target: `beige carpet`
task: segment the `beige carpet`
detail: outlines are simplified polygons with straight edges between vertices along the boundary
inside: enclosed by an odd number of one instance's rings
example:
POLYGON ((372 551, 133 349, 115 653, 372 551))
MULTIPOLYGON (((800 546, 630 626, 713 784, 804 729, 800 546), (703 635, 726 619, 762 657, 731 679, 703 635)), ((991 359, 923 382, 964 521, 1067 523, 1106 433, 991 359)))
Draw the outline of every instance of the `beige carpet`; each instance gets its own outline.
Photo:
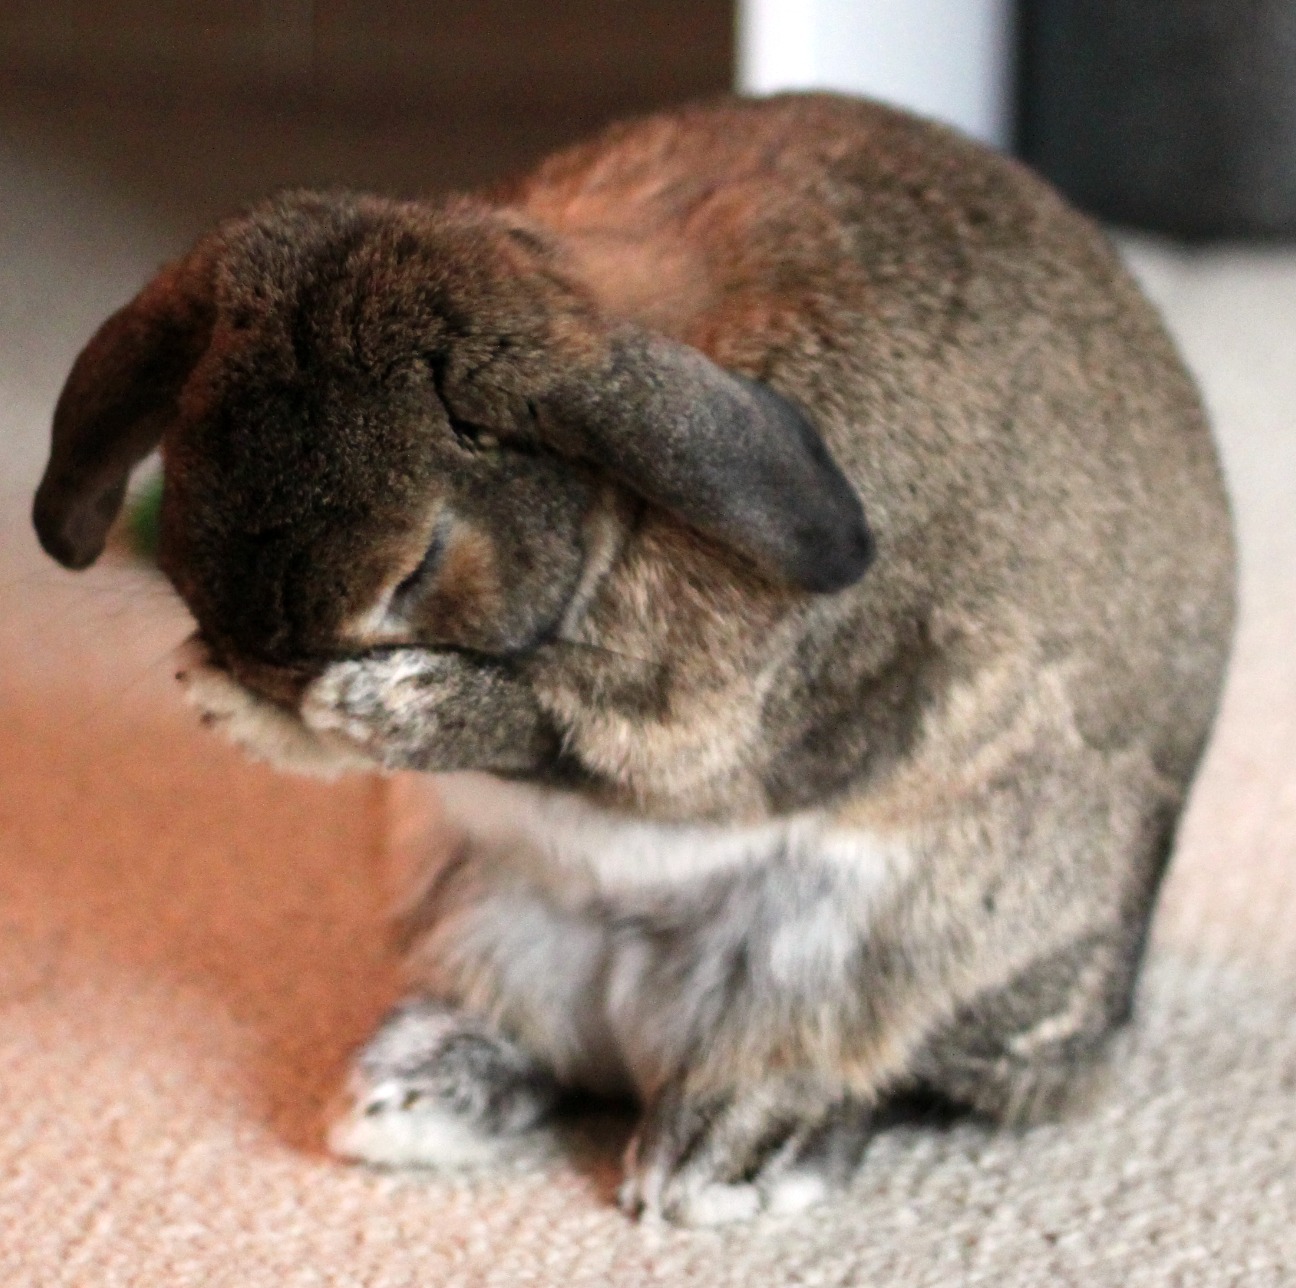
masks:
MULTIPOLYGON (((838 1285, 1274 1285, 1296 1283, 1296 251, 1179 253, 1145 244, 1130 249, 1203 379, 1219 423, 1240 522, 1245 563, 1244 617, 1224 713, 1160 912, 1138 1017, 1103 1096, 1082 1117, 1016 1137, 967 1126, 897 1130, 878 1140, 850 1194, 813 1215, 713 1234, 637 1228, 610 1202, 626 1124, 606 1118, 574 1124, 557 1151, 495 1174, 464 1178, 376 1175, 340 1166, 320 1154, 321 1111, 349 1047, 371 1027, 395 988, 380 915, 392 806, 381 784, 357 779, 329 788, 274 777, 203 734, 180 705, 165 658, 187 625, 164 586, 120 559, 78 579, 41 559, 25 522, 52 400, 79 341, 210 208, 209 165, 234 165, 180 130, 122 138, 110 164, 96 165, 76 125, 53 147, 46 122, 10 119, 0 132, 0 1144, 0 1285, 516 1285, 838 1285), (163 176, 174 165, 171 206, 144 198, 135 170, 163 176)), ((249 188, 274 166, 238 172, 249 188)))

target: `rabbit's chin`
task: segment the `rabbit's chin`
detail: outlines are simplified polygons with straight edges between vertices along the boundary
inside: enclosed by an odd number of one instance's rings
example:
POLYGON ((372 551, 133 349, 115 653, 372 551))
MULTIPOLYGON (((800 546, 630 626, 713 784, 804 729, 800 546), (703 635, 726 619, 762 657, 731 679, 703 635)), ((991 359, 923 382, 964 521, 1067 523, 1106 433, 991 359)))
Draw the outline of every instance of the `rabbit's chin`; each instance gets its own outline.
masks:
POLYGON ((333 779, 351 770, 372 771, 380 767, 341 736, 308 728, 295 713, 256 694, 237 682, 227 670, 215 665, 204 642, 196 633, 179 646, 174 655, 176 677, 185 691, 186 701, 199 712, 202 723, 236 744, 252 758, 287 771, 316 778, 333 779))

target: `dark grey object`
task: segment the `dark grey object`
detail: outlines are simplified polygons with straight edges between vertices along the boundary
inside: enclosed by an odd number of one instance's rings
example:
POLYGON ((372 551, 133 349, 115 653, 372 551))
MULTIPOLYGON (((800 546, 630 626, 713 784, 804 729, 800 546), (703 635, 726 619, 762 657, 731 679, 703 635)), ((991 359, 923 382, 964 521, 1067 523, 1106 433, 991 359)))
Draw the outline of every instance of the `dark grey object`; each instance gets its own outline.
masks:
POLYGON ((1105 219, 1191 237, 1296 235, 1296 0, 1024 0, 1019 149, 1023 157, 1080 204, 1105 219))

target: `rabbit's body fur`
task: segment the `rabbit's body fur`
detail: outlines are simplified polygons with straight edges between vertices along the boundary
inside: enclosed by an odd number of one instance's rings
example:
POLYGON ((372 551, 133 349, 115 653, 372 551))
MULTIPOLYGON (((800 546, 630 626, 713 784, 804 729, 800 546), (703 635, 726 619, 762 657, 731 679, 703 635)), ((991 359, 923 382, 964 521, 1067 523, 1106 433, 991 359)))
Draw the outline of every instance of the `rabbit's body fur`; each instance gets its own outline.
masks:
MULTIPOLYGON (((193 427, 167 441, 172 573, 218 658, 187 667, 198 702, 269 753, 318 763, 361 755, 395 768, 487 771, 445 780, 458 845, 407 908, 412 1003, 392 1018, 358 1064, 356 1104, 334 1134, 339 1150, 382 1161, 448 1161, 536 1122, 561 1086, 633 1093, 648 1109, 628 1166, 627 1203, 685 1221, 725 1219, 813 1198, 847 1178, 881 1100, 916 1087, 1009 1120, 1048 1110, 1127 1012, 1154 894, 1218 698, 1233 616, 1233 555, 1227 505, 1201 404, 1159 322, 1098 232, 1019 166, 910 116, 842 98, 807 96, 697 108, 616 128, 492 193, 439 207, 271 205, 195 256, 246 297, 257 282, 267 330, 309 294, 314 310, 283 345, 317 386, 342 391, 336 371, 308 355, 348 319, 421 307, 415 269, 371 270, 393 258, 391 227, 459 249, 436 288, 459 310, 435 388, 453 416, 494 431, 524 404, 543 439, 549 372, 570 361, 596 373, 566 405, 656 425, 711 397, 709 366, 637 384, 641 360, 694 352, 757 383, 725 386, 747 425, 768 414, 804 435, 762 388, 802 409, 861 501, 878 555, 861 579, 862 555, 843 502, 822 530, 750 537, 726 507, 765 504, 749 477, 690 511, 678 479, 634 481, 677 448, 648 434, 615 445, 612 475, 555 430, 556 458, 525 443, 548 488, 531 503, 506 472, 475 492, 390 470, 343 533, 293 497, 321 586, 285 625, 286 592, 258 597, 263 565, 236 566, 226 534, 256 521, 237 461, 226 493, 196 490, 219 441, 193 427), (441 543, 440 581, 417 621, 393 606, 428 540, 441 543), (689 346, 639 340, 607 351, 600 325, 689 346), (215 505, 221 521, 195 527, 202 504, 215 505), (312 661, 342 643, 357 657, 312 661)), ((400 429, 349 413, 347 471, 311 485, 338 509, 400 429)), ((229 358, 197 393, 190 377, 179 411, 231 388, 229 358)), ((376 408, 347 386, 329 405, 376 408)))

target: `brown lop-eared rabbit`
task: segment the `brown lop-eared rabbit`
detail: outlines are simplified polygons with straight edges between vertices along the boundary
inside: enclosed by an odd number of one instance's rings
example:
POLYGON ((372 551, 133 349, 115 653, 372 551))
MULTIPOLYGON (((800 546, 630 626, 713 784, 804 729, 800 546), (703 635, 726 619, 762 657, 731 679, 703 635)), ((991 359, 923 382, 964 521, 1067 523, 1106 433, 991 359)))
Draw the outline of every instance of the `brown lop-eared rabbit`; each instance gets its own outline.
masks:
POLYGON ((339 1155, 383 1164, 456 1165, 508 1151, 570 1090, 634 1097, 644 1114, 626 1163, 625 1207, 683 1223, 713 1223, 807 1205, 847 1182, 885 1106, 918 1092, 1014 1123, 1054 1111, 1127 1013, 1154 897, 1217 702, 1234 616, 1234 561, 1227 499, 1199 398, 1159 321, 1098 231, 1018 164, 908 115, 844 97, 794 96, 698 107, 615 127, 498 190, 419 203, 293 191, 226 221, 105 323, 77 360, 59 402, 34 521, 46 550, 77 569, 99 556, 132 467, 160 443, 165 473, 160 562, 199 624, 181 673, 195 703, 254 752, 299 769, 388 766, 437 772, 455 835, 452 858, 426 872, 403 914, 410 994, 361 1052, 329 1138, 339 1155))

